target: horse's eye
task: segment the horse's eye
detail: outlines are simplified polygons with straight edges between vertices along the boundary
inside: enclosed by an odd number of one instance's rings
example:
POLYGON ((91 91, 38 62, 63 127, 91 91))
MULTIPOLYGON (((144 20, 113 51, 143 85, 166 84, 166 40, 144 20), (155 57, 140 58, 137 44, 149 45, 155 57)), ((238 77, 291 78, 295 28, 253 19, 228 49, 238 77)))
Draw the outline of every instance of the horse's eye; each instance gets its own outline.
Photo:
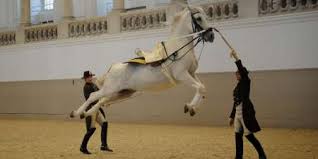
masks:
POLYGON ((203 18, 199 17, 198 16, 197 21, 202 21, 202 19, 203 18))

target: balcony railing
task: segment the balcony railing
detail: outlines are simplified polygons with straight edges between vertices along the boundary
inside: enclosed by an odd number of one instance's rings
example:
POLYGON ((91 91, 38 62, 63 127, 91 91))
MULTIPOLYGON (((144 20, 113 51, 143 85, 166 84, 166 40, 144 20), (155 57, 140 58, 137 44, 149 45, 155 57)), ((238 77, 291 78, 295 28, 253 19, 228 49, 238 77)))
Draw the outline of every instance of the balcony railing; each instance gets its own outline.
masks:
MULTIPOLYGON (((108 27, 107 16, 102 17, 97 17, 81 20, 75 20, 61 23, 61 25, 56 23, 52 24, 45 24, 32 26, 23 28, 17 32, 6 32, 0 33, 0 46, 18 43, 28 43, 33 42, 48 41, 58 39, 71 38, 87 36, 106 34, 108 31, 108 27), (16 41, 16 36, 18 36, 18 41, 16 41)), ((120 32, 125 32, 143 30, 147 30, 157 28, 164 28, 167 20, 168 12, 168 7, 160 7, 160 8, 137 10, 123 13, 119 13, 120 19, 120 23, 118 27, 120 27, 120 32)), ((213 3, 202 4, 202 6, 211 21, 216 20, 224 20, 238 17, 238 4, 237 0, 225 0, 225 1, 213 3)))
POLYGON ((15 44, 16 42, 16 32, 14 31, 7 31, 9 32, 4 32, 0 33, 0 46, 9 45, 15 44))
POLYGON ((98 17, 100 18, 95 18, 84 20, 76 21, 72 22, 68 25, 69 33, 69 37, 77 37, 84 36, 97 35, 107 33, 107 18, 105 17, 98 17))
POLYGON ((53 40, 58 38, 58 29, 57 24, 44 24, 46 25, 33 26, 25 29, 25 42, 27 43, 31 42, 46 41, 53 40))
POLYGON ((158 9, 146 10, 134 11, 126 13, 122 13, 121 16, 121 31, 132 31, 148 29, 156 28, 160 28, 166 26, 162 23, 167 21, 167 9, 169 8, 160 8, 158 9))
MULTIPOLYGON (((160 28, 165 27, 164 23, 162 22, 166 22, 167 18, 167 9, 169 8, 158 8, 160 9, 148 10, 144 10, 125 13, 121 13, 121 31, 125 32, 128 31, 133 31, 149 29, 156 28, 160 28)), ((227 20, 231 19, 236 18, 239 16, 238 12, 239 8, 237 0, 229 0, 225 1, 212 3, 208 3, 204 4, 201 5, 208 16, 208 17, 210 21, 219 20, 227 20)))
MULTIPOLYGON (((60 23, 46 24, 38 25, 27 27, 22 27, 15 31, 8 31, 0 32, 0 46, 15 44, 45 41, 58 39, 73 38, 87 36, 92 36, 106 34, 108 33, 109 24, 113 28, 120 28, 120 32, 130 32, 142 30, 148 30, 156 28, 162 28, 166 27, 167 17, 174 12, 168 12, 169 7, 163 7, 151 9, 147 9, 132 11, 121 13, 115 13, 116 18, 120 17, 120 23, 111 23, 107 22, 108 16, 90 18, 82 20, 65 21, 60 23)), ((259 15, 273 15, 301 11, 317 10, 318 6, 318 0, 259 0, 254 2, 258 4, 259 15)), ((207 15, 209 21, 216 22, 235 19, 239 17, 239 0, 220 0, 220 1, 209 3, 197 3, 203 8, 207 15)), ((253 17, 259 17, 256 13, 253 17)), ((118 29, 114 32, 117 33, 118 29)))
POLYGON ((229 1, 224 1, 212 3, 209 3, 201 5, 205 11, 210 21, 221 20, 226 20, 234 18, 237 18, 239 15, 239 10, 238 1, 236 0, 227 0, 229 1))
POLYGON ((282 14, 286 14, 287 13, 305 11, 314 10, 318 8, 318 0, 259 0, 259 14, 262 15, 282 14))

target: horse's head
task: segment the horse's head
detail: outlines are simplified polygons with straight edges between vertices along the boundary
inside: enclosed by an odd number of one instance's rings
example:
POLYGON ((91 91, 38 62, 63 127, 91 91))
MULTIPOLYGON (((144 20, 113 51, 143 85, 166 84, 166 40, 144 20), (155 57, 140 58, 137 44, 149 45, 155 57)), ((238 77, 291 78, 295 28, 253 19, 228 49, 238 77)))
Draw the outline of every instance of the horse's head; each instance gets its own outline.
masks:
POLYGON ((202 31, 203 30, 207 30, 201 34, 201 35, 203 39, 204 40, 209 42, 213 42, 214 38, 214 35, 213 30, 208 24, 207 17, 204 11, 201 7, 188 7, 188 9, 190 12, 191 17, 192 29, 193 33, 202 31))
POLYGON ((208 24, 207 16, 204 11, 201 7, 193 7, 187 6, 183 11, 177 14, 174 18, 172 25, 173 29, 180 33, 189 34, 199 32, 205 30, 207 30, 205 32, 201 34, 202 38, 206 41, 213 42, 214 38, 214 34, 212 29, 211 28, 208 24))

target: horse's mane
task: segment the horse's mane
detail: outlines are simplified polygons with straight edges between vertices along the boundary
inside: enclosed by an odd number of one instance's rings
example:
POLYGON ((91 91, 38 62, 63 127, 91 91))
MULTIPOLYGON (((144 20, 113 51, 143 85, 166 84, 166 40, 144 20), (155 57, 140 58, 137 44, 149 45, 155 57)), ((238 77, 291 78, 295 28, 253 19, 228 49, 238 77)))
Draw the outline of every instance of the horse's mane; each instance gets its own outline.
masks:
POLYGON ((173 17, 171 22, 170 23, 172 27, 177 26, 175 25, 179 24, 180 20, 181 22, 182 17, 184 14, 186 10, 184 10, 178 13, 173 17))

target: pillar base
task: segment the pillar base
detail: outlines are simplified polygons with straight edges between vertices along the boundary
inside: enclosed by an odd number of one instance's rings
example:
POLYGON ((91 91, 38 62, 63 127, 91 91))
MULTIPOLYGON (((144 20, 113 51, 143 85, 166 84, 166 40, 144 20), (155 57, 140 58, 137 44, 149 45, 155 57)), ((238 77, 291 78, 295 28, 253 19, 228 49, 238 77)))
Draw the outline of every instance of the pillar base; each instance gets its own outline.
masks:
POLYGON ((72 16, 65 16, 67 17, 62 17, 63 22, 64 21, 68 21, 73 20, 76 18, 72 16))
POLYGON ((33 25, 30 23, 20 23, 19 27, 27 27, 33 25))

